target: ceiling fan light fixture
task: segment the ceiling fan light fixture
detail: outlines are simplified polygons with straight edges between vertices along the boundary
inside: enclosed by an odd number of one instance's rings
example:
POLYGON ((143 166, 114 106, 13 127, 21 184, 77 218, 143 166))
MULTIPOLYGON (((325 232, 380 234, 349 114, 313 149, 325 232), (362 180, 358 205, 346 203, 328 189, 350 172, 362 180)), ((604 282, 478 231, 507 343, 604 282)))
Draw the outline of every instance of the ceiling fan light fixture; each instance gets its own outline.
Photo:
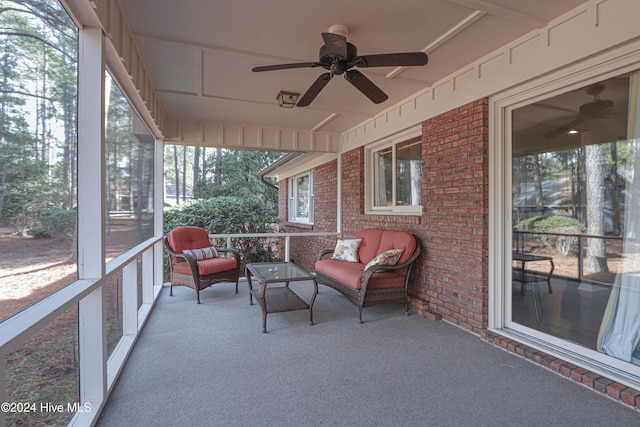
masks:
POLYGON ((300 94, 298 93, 284 91, 280 91, 276 98, 280 107, 285 108, 292 108, 296 106, 297 101, 300 94))

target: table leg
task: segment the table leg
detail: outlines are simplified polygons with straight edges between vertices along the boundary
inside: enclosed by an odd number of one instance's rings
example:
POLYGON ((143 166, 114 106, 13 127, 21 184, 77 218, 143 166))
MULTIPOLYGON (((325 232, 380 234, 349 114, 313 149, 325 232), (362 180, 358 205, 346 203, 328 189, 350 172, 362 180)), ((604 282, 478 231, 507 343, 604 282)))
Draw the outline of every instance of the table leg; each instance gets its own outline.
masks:
POLYGON ((245 269, 245 274, 249 290, 250 305, 253 305, 252 288, 251 278, 251 274, 248 269, 245 269))
POLYGON ((524 295, 525 293, 524 289, 525 283, 525 269, 526 261, 521 261, 521 295, 524 295))
POLYGON ((550 270, 548 274, 547 281, 548 285, 548 289, 549 293, 552 293, 552 290, 550 282, 551 277, 555 267, 554 264, 553 259, 549 259, 551 266, 550 270))
POLYGON ((261 308, 263 316, 263 320, 262 325, 263 329, 263 333, 267 333, 266 323, 267 319, 266 296, 265 296, 267 284, 261 282, 260 285, 258 296, 258 302, 261 308))
POLYGON ((311 299, 309 303, 310 323, 312 326, 313 324, 313 305, 318 292, 318 285, 316 280, 314 277, 313 281, 314 285, 314 291, 311 299))

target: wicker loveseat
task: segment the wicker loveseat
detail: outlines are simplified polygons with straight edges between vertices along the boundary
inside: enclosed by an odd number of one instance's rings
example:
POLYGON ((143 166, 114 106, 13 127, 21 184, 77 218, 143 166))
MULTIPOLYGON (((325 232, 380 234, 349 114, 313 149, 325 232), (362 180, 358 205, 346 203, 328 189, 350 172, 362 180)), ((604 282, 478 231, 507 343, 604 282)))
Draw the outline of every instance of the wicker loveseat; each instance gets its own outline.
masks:
POLYGON ((339 291, 358 307, 358 320, 362 323, 362 311, 364 307, 385 303, 403 303, 408 315, 407 287, 411 269, 420 252, 419 240, 411 233, 403 231, 376 229, 365 229, 356 233, 355 239, 338 239, 336 248, 322 251, 315 262, 316 281, 339 291), (355 259, 345 260, 340 248, 342 244, 356 246, 357 255, 355 259), (389 259, 389 254, 395 255, 395 259, 389 259))

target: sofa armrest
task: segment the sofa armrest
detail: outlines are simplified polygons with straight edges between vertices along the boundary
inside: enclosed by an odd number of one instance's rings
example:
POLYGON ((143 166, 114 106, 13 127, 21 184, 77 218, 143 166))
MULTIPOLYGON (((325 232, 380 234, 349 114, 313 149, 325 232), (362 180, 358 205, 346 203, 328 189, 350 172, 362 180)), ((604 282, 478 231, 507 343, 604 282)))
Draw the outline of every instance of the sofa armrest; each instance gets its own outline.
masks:
POLYGON ((405 286, 413 264, 420 254, 421 250, 420 245, 420 241, 416 239, 417 243, 416 248, 410 258, 403 262, 398 264, 392 265, 377 264, 372 266, 365 270, 362 277, 361 288, 365 293, 367 288, 369 281, 373 275, 377 272, 382 272, 389 271, 398 270, 406 268, 407 270, 405 274, 405 286))
POLYGON ((317 261, 319 261, 324 257, 329 254, 331 254, 333 253, 333 249, 327 249, 325 250, 321 251, 316 260, 317 261))

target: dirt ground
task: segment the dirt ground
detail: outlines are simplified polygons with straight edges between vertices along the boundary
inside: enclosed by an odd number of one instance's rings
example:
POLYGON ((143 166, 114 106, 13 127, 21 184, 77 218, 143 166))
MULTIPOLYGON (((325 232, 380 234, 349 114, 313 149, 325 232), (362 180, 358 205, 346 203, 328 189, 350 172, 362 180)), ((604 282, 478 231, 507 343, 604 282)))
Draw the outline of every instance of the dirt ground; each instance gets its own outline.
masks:
MULTIPOLYGON (((67 241, 42 238, 24 237, 19 235, 18 230, 14 227, 0 226, 0 293, 0 322, 71 283, 77 279, 77 268, 76 261, 73 257, 73 244, 67 241)), ((135 224, 134 222, 120 221, 111 223, 107 240, 107 258, 111 258, 134 246, 130 243, 135 224)))
POLYGON ((49 295, 74 281, 76 277, 77 268, 75 260, 70 261, 71 245, 66 242, 62 242, 51 239, 39 239, 19 236, 16 229, 8 227, 0 227, 0 274, 0 321, 7 318, 49 295))

